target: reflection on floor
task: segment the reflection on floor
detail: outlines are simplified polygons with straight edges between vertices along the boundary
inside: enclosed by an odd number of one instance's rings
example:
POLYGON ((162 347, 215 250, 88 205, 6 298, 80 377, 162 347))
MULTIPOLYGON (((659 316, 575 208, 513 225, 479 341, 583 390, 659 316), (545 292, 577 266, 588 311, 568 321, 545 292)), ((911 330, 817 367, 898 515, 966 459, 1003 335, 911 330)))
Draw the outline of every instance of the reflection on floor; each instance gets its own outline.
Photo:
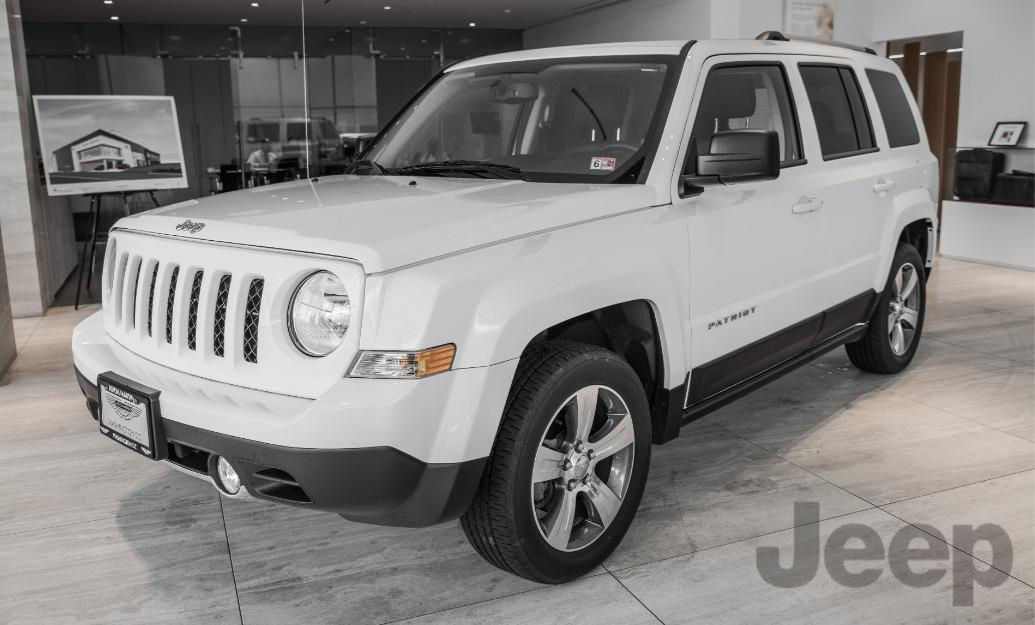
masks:
MULTIPOLYGON (((44 318, 17 320, 19 356, 0 393, 0 623, 306 623, 528 623, 633 624, 646 623, 1019 623, 1032 621, 1035 419, 1033 415, 1035 282, 1031 273, 942 260, 930 288, 929 318, 917 359, 907 373, 890 377, 859 373, 839 350, 685 429, 678 440, 654 450, 650 485, 634 527, 603 570, 565 587, 539 587, 484 564, 468 547, 456 522, 419 531, 349 524, 335 516, 263 503, 220 500, 210 487, 133 455, 97 435, 73 380, 68 338, 75 323, 92 310, 53 309, 44 318), (911 523, 933 525, 951 543, 955 524, 997 523, 1009 533, 1015 555, 1009 578, 994 588, 975 587, 973 607, 952 607, 953 574, 923 589, 906 586, 892 575, 886 562, 849 562, 847 569, 883 568, 877 581, 857 589, 839 585, 821 564, 813 580, 797 589, 768 586, 756 569, 756 548, 775 545, 788 567, 795 523, 794 502, 819 503, 821 541, 843 524, 858 523, 872 527, 887 549, 895 532, 911 523)), ((989 547, 950 551, 957 560, 985 569, 989 547)), ((913 570, 950 567, 948 563, 921 562, 913 570)))

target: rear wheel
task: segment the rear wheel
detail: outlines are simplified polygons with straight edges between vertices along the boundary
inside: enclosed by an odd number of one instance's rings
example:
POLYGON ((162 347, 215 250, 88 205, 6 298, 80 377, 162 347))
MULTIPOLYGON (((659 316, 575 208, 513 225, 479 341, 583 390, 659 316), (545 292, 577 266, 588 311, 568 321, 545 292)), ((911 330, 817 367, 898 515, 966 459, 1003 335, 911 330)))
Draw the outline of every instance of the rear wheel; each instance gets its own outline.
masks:
POLYGON ((854 365, 865 371, 877 373, 897 373, 906 367, 913 358, 921 336, 926 302, 926 280, 922 258, 912 245, 901 244, 896 253, 887 283, 871 319, 867 333, 859 341, 845 345, 847 354, 854 365))
POLYGON ((619 543, 633 519, 643 491, 650 460, 650 433, 648 408, 644 390, 632 369, 613 352, 594 346, 562 341, 548 341, 528 349, 517 371, 494 448, 474 502, 460 522, 473 547, 493 565, 531 580, 544 583, 561 583, 575 578, 600 565, 619 543))

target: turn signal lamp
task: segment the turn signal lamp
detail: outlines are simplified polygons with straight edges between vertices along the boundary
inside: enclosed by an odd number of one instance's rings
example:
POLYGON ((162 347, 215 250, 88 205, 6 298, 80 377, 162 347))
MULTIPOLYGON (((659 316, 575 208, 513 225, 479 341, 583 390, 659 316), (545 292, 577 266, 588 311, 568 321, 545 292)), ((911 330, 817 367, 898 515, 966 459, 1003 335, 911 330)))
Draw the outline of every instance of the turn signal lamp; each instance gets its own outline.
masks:
POLYGON ((366 378, 419 379, 451 370, 456 350, 455 344, 448 344, 417 352, 381 352, 365 351, 361 353, 350 373, 350 377, 366 378))

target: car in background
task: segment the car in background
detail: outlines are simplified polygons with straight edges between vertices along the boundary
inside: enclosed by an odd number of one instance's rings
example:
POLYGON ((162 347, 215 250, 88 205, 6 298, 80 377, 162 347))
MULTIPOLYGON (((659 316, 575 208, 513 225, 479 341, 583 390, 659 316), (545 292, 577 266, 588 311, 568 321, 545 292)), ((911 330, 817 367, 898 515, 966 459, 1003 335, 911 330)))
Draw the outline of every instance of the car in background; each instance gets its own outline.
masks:
POLYGON ((310 175, 320 175, 343 172, 345 165, 343 145, 338 132, 333 123, 325 118, 308 118, 308 136, 306 130, 306 117, 280 117, 278 118, 252 118, 244 122, 244 132, 242 138, 243 155, 245 159, 254 151, 268 141, 274 153, 278 155, 280 163, 279 169, 294 168, 304 171, 306 164, 307 145, 308 149, 310 175))

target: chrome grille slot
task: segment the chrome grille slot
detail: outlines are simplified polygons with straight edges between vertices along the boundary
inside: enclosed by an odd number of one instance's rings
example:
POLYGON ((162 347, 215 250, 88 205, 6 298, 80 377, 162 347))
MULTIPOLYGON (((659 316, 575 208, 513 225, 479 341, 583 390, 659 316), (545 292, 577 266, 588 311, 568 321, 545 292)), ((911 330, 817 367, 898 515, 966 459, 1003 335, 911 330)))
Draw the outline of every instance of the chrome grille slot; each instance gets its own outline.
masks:
POLYGON ((188 313, 187 334, 187 339, 188 349, 197 351, 197 338, 198 312, 202 280, 204 275, 204 271, 199 270, 195 272, 190 294, 188 313))
POLYGON ((287 331, 286 303, 302 279, 318 270, 333 271, 345 280, 357 319, 363 298, 364 275, 358 263, 341 258, 214 243, 175 236, 156 235, 116 228, 111 234, 112 257, 104 260, 111 273, 101 281, 105 288, 111 280, 112 290, 104 289, 105 331, 123 348, 156 364, 213 381, 295 397, 314 398, 342 379, 358 350, 359 330, 349 332, 342 347, 319 361, 305 355, 294 346, 287 331))
POLYGON ((213 354, 219 357, 223 357, 225 350, 225 336, 227 309, 230 291, 232 276, 229 274, 224 274, 220 280, 216 297, 214 317, 213 336, 213 354))
POLYGON ((117 254, 117 246, 116 241, 111 240, 107 246, 106 255, 107 266, 105 268, 106 286, 109 293, 112 289, 114 285, 115 275, 114 277, 117 254))
POLYGON ((116 315, 115 319, 116 323, 120 323, 122 319, 124 310, 123 294, 125 289, 126 271, 129 260, 129 254, 122 254, 116 261, 112 279, 113 283, 112 296, 111 301, 116 315))
POLYGON ((245 362, 257 363, 258 347, 259 318, 264 282, 261 278, 251 280, 245 309, 243 350, 245 362))
POLYGON ((176 289, 180 266, 175 266, 172 271, 166 309, 166 342, 172 345, 174 314, 174 308, 176 296, 176 289))
POLYGON ((131 328, 135 327, 136 323, 135 315, 136 311, 136 301, 140 278, 140 272, 143 260, 141 256, 134 256, 129 261, 125 276, 124 319, 125 324, 131 328))
POLYGON ((147 311, 147 332, 148 336, 153 336, 153 321, 154 303, 155 291, 157 284, 159 264, 155 263, 153 271, 151 275, 149 290, 148 306, 147 311))

